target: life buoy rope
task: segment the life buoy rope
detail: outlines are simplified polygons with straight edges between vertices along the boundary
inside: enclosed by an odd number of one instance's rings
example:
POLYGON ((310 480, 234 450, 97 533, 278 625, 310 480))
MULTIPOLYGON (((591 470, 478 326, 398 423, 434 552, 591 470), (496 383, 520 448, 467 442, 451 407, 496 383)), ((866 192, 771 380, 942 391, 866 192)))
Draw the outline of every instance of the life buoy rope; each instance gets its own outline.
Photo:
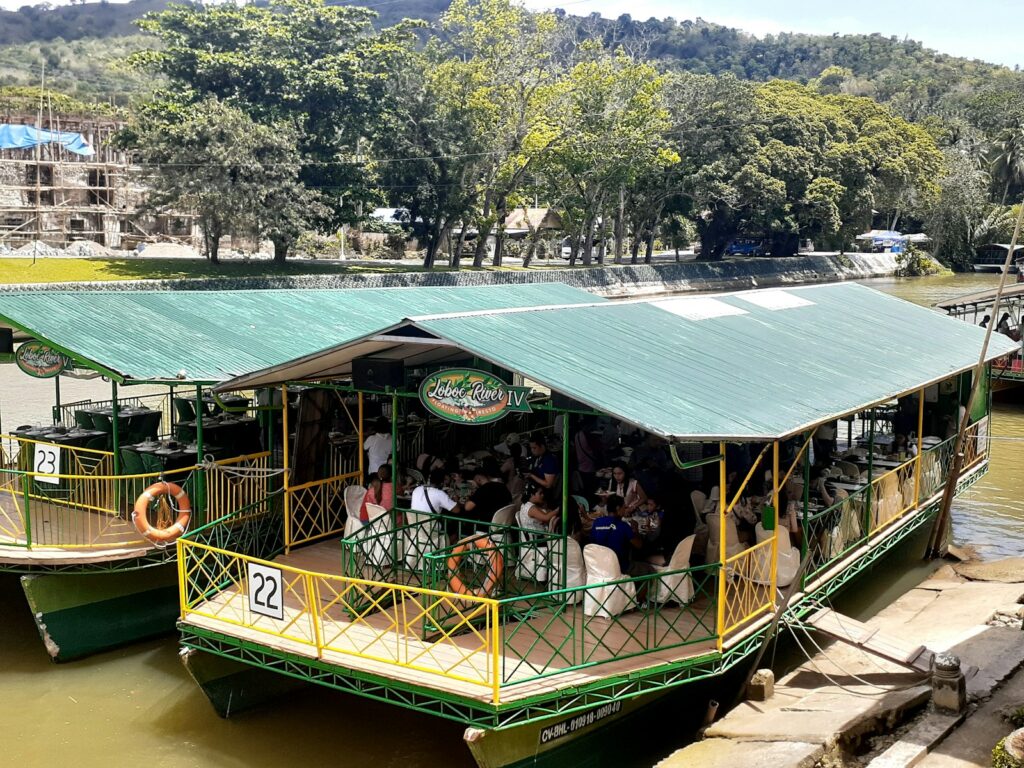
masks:
POLYGON ((181 487, 173 483, 163 481, 154 484, 145 489, 135 502, 132 519, 136 529, 140 534, 153 543, 166 544, 174 541, 186 531, 191 515, 191 505, 189 497, 181 487), (165 528, 154 528, 148 520, 151 502, 166 496, 175 500, 178 516, 174 523, 165 528))
POLYGON ((483 536, 462 539, 453 549, 447 563, 450 576, 448 584, 450 592, 458 594, 469 594, 480 597, 485 597, 491 594, 502 576, 504 565, 504 558, 489 537, 483 536), (482 587, 470 588, 463 582, 459 574, 459 565, 463 555, 473 549, 486 551, 488 560, 488 570, 482 587))

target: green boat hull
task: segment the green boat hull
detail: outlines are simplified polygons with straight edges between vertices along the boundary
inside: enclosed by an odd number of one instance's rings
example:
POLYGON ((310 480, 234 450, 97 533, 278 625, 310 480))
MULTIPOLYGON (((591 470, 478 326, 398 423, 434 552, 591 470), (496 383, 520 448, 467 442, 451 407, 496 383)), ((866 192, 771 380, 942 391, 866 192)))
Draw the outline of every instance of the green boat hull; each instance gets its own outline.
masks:
POLYGON ((224 718, 258 707, 291 691, 309 684, 300 680, 268 671, 257 667, 212 654, 182 647, 180 654, 182 662, 190 676, 206 695, 217 714, 224 718))
POLYGON ((26 575, 21 577, 22 587, 47 651, 54 661, 61 662, 72 660, 148 638, 173 632, 178 611, 178 597, 176 565, 166 564, 137 570, 79 574, 63 573, 26 575))

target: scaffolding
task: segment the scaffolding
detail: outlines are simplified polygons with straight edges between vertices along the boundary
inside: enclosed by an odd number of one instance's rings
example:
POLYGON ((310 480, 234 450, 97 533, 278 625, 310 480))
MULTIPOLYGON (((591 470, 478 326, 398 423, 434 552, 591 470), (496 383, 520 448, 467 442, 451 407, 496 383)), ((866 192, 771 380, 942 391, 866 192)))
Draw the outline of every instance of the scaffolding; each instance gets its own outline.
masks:
POLYGON ((32 148, 0 150, 0 244, 15 247, 28 242, 41 242, 54 247, 66 247, 78 241, 90 241, 109 248, 130 249, 143 242, 170 241, 192 246, 198 241, 193 215, 173 213, 156 215, 143 211, 147 190, 141 168, 132 164, 129 156, 111 141, 123 123, 111 117, 55 114, 44 110, 42 104, 37 113, 11 110, 0 114, 0 123, 36 125, 39 129, 80 133, 96 151, 88 157, 72 153, 58 143, 41 144, 32 148))

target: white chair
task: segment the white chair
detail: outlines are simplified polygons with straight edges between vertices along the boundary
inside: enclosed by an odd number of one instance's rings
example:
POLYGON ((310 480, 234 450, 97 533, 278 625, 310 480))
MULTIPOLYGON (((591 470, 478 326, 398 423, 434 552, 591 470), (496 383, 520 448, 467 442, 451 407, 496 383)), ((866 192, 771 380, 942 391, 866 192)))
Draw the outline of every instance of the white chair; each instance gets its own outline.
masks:
POLYGON ((401 532, 401 545, 407 567, 411 570, 418 572, 422 569, 423 561, 425 555, 443 548, 445 544, 443 528, 439 522, 431 520, 431 516, 425 513, 410 511, 406 513, 406 523, 401 532))
MULTIPOLYGON (((795 578, 800 566, 800 551, 793 547, 788 529, 783 528, 778 531, 776 584, 779 588, 789 586, 795 578)), ((761 563, 770 562, 771 548, 765 547, 756 552, 759 562, 755 569, 755 573, 770 573, 770 569, 760 567, 761 563)), ((756 542, 761 543, 770 539, 775 535, 775 530, 765 530, 760 522, 755 525, 756 542)), ((751 579, 756 583, 768 583, 768 581, 761 579, 751 579)))
POLYGON ((581 546, 576 540, 570 537, 565 537, 558 540, 552 548, 552 574, 553 588, 577 589, 575 592, 567 593, 566 602, 573 604, 578 602, 583 591, 578 588, 586 585, 587 571, 581 546), (566 572, 564 585, 561 578, 562 552, 563 544, 566 548, 566 572))
MULTIPOLYGON (((719 562, 720 556, 718 509, 718 487, 712 489, 709 500, 715 503, 714 508, 708 512, 705 521, 708 528, 708 541, 705 556, 705 563, 719 562)), ((726 534, 726 559, 730 558, 742 552, 744 548, 739 539, 735 521, 731 514, 726 516, 725 524, 726 534)))
POLYGON ((860 469, 855 463, 848 461, 840 461, 837 465, 841 471, 843 476, 850 478, 858 478, 860 474, 860 469))
POLYGON ((543 583, 548 581, 551 550, 544 538, 548 533, 531 532, 521 529, 517 568, 516 575, 520 579, 543 583))
POLYGON ((410 468, 405 470, 405 473, 408 478, 413 481, 414 486, 425 485, 425 477, 421 472, 415 469, 410 468))
POLYGON ((594 544, 588 544, 583 549, 583 557, 586 569, 586 579, 587 587, 584 600, 584 614, 588 616, 597 616, 611 618, 631 609, 635 606, 636 600, 635 583, 605 584, 623 578, 620 568, 617 555, 609 548, 594 544))
POLYGON ((494 530, 493 526, 505 526, 514 527, 516 524, 516 513, 520 506, 515 504, 511 504, 497 510, 493 516, 491 521, 492 529, 490 535, 491 540, 496 545, 500 545, 505 542, 506 532, 502 530, 494 530))
POLYGON ((359 514, 367 489, 358 485, 350 485, 345 488, 344 493, 344 501, 347 517, 344 528, 344 539, 352 538, 364 526, 359 518, 359 514))
POLYGON ((706 495, 702 492, 698 490, 694 490, 690 494, 696 520, 696 527, 698 528, 705 524, 703 516, 703 511, 707 501, 706 495))
MULTIPOLYGON (((685 573, 673 573, 659 580, 655 601, 661 604, 669 602, 675 602, 682 606, 693 600, 693 588, 690 575, 685 573)), ((691 535, 681 540, 666 566, 654 566, 656 572, 679 571, 689 568, 692 549, 696 536, 691 535)))
POLYGON ((379 567, 389 567, 391 563, 391 547, 393 535, 381 535, 391 530, 391 521, 388 510, 381 505, 367 503, 367 509, 368 523, 360 529, 368 537, 372 536, 373 540, 368 551, 364 548, 364 554, 370 563, 379 567))

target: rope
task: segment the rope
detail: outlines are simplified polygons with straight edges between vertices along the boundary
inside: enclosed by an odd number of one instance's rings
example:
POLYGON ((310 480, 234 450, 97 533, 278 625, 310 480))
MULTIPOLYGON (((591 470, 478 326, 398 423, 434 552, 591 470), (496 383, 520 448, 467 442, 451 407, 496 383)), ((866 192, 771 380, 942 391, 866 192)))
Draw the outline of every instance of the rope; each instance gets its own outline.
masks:
POLYGON ((217 463, 212 455, 207 454, 199 466, 206 471, 219 471, 227 475, 238 478, 247 478, 251 477, 266 478, 273 477, 287 473, 289 470, 282 468, 272 468, 250 467, 239 465, 225 465, 217 463))

